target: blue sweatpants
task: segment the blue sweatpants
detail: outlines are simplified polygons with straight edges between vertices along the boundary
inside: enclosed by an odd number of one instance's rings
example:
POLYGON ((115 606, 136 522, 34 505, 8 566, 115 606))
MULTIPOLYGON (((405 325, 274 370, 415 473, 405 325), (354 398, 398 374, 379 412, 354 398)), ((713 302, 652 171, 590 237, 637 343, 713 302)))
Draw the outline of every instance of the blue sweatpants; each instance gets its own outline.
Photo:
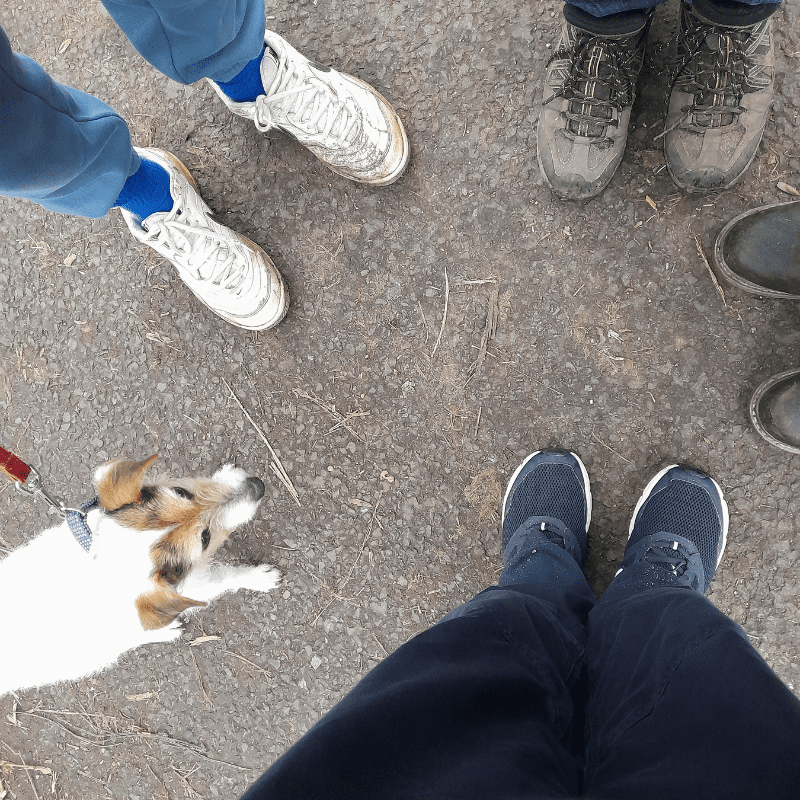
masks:
MULTIPOLYGON (((86 217, 101 218, 115 202, 128 176, 139 168, 139 159, 133 150, 127 124, 112 108, 90 95, 54 81, 34 60, 12 51, 6 34, 0 27, 0 195, 30 199, 50 210, 86 217)), ((140 54, 155 67, 178 83, 189 84, 206 76, 223 82, 231 79, 260 52, 264 39, 265 21, 264 0, 103 0, 104 5, 140 54)))
POLYGON ((796 799, 800 791, 800 703, 751 646, 743 630, 694 590, 654 581, 637 566, 620 573, 598 603, 574 559, 556 545, 531 533, 508 546, 522 545, 496 586, 486 590, 392 653, 263 774, 241 800, 530 800, 585 797, 597 800, 675 800, 796 799))

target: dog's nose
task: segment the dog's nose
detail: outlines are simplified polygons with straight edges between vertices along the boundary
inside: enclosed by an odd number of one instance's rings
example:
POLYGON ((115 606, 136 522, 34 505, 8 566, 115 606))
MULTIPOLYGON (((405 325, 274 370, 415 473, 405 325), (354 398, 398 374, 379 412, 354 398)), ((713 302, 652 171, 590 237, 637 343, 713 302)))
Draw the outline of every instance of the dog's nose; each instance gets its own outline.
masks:
POLYGON ((254 500, 259 500, 264 496, 265 490, 265 484, 257 477, 252 476, 247 478, 246 482, 248 490, 248 492, 254 500))

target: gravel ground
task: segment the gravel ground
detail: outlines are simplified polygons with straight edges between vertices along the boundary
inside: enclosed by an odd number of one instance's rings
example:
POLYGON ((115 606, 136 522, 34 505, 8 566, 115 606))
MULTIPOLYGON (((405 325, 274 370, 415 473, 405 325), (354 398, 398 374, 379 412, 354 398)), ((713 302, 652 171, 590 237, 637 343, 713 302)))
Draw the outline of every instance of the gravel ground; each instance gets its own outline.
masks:
MULTIPOLYGON (((537 166, 535 137, 544 68, 559 25, 559 4, 442 0, 346 3, 341 0, 301 0, 268 8, 268 24, 308 55, 362 77, 390 99, 406 124, 414 155, 406 177, 390 188, 369 189, 338 178, 288 137, 259 135, 250 123, 229 114, 206 84, 178 87, 142 61, 99 5, 72 0, 19 2, 3 9, 2 23, 16 48, 38 60, 57 78, 101 97, 128 118, 137 144, 169 148, 191 168, 209 204, 229 226, 264 245, 288 280, 294 305, 277 331, 257 334, 238 331, 205 311, 166 262, 134 241, 117 213, 96 222, 51 214, 23 201, 0 200, 0 402, 3 444, 40 468, 51 489, 75 504, 91 495, 90 471, 109 457, 160 454, 160 465, 175 476, 209 474, 229 460, 265 478, 268 493, 257 518, 220 552, 229 563, 276 563, 286 574, 286 585, 268 595, 232 594, 190 620, 181 642, 141 648, 95 678, 0 698, 0 779, 10 798, 234 798, 385 655, 496 579, 500 569, 498 514, 501 489, 522 457, 546 444, 579 451, 592 477, 595 506, 588 573, 599 596, 611 580, 623 551, 629 513, 657 467, 679 458, 710 472, 723 487, 732 511, 728 549, 708 596, 744 627, 762 656, 795 691, 800 690, 796 498, 800 484, 800 461, 765 444, 749 426, 746 402, 763 378, 797 363, 799 305, 715 290, 701 256, 726 221, 748 207, 789 199, 775 188, 778 180, 800 187, 800 17, 797 0, 788 0, 776 16, 777 91, 764 140, 751 169, 733 190, 709 197, 684 197, 670 182, 655 135, 666 108, 663 44, 676 24, 676 5, 659 7, 624 162, 603 196, 582 204, 552 197, 537 166), (228 392, 225 379, 273 444, 301 496, 299 508, 269 471, 267 449, 228 392), (191 648, 188 643, 202 635, 221 637, 191 648)), ((50 522, 43 508, 0 486, 0 547, 14 548, 50 522)), ((1 658, 15 658, 0 640, 1 658)))

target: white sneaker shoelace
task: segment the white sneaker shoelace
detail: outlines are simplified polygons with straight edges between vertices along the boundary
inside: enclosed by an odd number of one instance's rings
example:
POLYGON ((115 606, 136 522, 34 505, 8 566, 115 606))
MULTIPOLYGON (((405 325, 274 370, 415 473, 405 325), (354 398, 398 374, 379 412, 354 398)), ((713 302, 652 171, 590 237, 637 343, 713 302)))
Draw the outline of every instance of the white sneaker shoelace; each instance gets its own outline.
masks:
POLYGON ((261 66, 262 85, 267 88, 252 101, 233 101, 213 79, 207 79, 216 93, 232 112, 253 121, 258 131, 264 133, 275 130, 285 133, 307 148, 336 173, 356 181, 373 185, 387 185, 399 179, 409 162, 410 148, 401 122, 387 101, 374 89, 360 79, 310 61, 275 32, 265 31, 265 51, 261 66))
POLYGON ((234 293, 238 289, 242 289, 250 271, 246 257, 237 258, 235 247, 229 237, 215 231, 202 220, 195 220, 194 224, 177 221, 185 212, 180 203, 176 201, 173 209, 161 218, 141 223, 146 235, 140 240, 188 272, 196 281, 204 281, 234 293))
POLYGON ((272 115, 279 110, 286 121, 323 145, 331 139, 343 144, 356 138, 362 123, 360 108, 350 95, 340 98, 330 86, 316 76, 306 64, 295 59, 288 59, 288 50, 280 55, 277 77, 268 95, 260 95, 255 102, 255 127, 264 134, 282 123, 272 115))

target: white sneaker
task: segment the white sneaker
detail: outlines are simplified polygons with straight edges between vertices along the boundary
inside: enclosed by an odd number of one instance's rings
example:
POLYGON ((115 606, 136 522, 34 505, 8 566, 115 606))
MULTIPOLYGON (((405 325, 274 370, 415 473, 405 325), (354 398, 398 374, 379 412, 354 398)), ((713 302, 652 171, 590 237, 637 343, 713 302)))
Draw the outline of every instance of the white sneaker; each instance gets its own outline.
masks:
POLYGON ((388 185, 399 179, 408 163, 410 152, 408 140, 400 119, 382 95, 360 79, 311 62, 275 33, 267 31, 265 37, 267 48, 261 63, 261 78, 266 91, 253 102, 237 102, 230 99, 213 80, 208 81, 233 113, 253 120, 257 129, 264 133, 276 127, 297 139, 335 172, 350 179, 373 185, 388 185))
POLYGON ((255 243, 215 221, 212 212, 199 195, 197 185, 186 167, 171 153, 156 148, 135 148, 139 155, 162 166, 170 175, 170 190, 174 203, 172 210, 152 214, 140 222, 136 216, 122 208, 120 210, 132 234, 141 242, 150 246, 175 266, 181 278, 202 303, 216 314, 233 325, 250 330, 263 330, 278 325, 288 310, 289 297, 283 279, 266 253, 255 243))

